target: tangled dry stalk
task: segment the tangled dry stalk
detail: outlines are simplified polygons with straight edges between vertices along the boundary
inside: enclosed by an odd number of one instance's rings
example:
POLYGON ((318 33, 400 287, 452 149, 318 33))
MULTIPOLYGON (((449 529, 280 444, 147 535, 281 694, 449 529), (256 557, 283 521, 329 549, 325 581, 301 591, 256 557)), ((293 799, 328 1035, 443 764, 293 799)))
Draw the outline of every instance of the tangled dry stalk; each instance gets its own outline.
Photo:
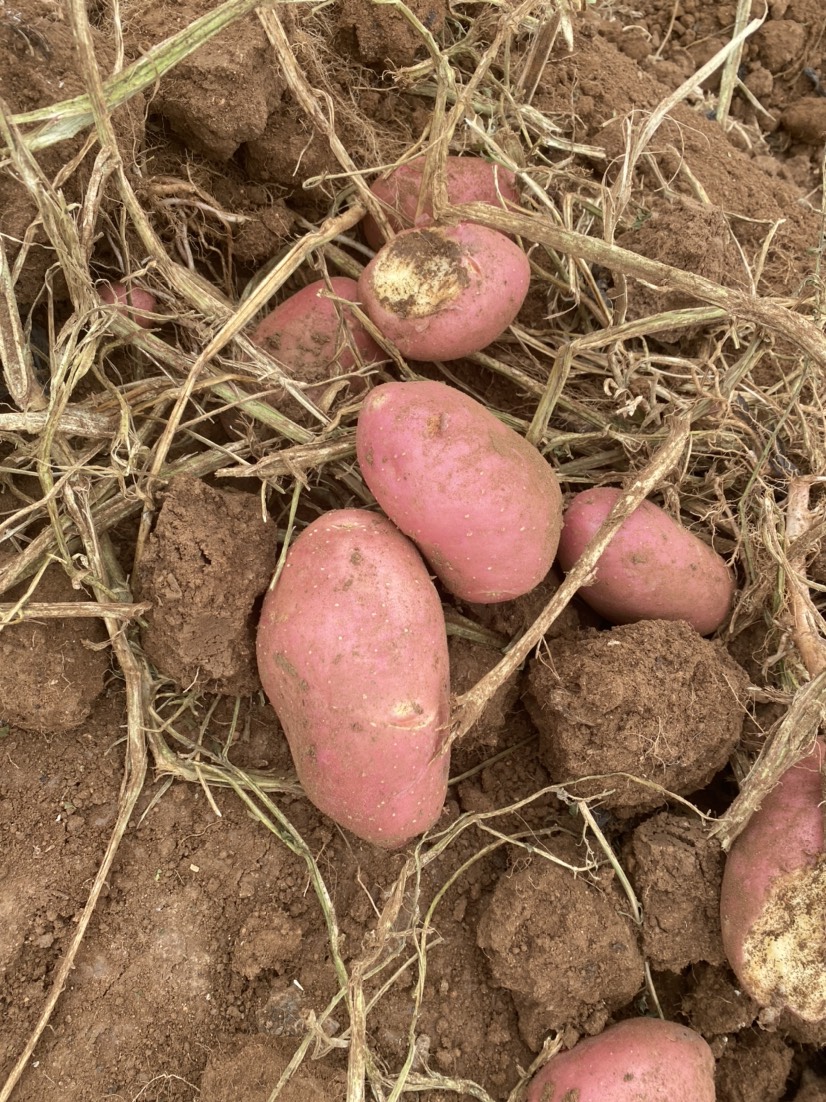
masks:
MULTIPOLYGON (((0 170, 24 182, 69 290, 73 312, 59 326, 51 309, 51 382, 47 393, 37 372, 14 287, 35 236, 26 237, 14 259, 0 238, 0 353, 6 390, 15 409, 0 414, 3 483, 21 503, 0 525, 0 536, 13 551, 0 562, 0 594, 38 575, 51 559, 93 588, 98 602, 50 607, 38 602, 36 585, 0 607, 0 625, 30 616, 100 616, 127 688, 128 722, 126 761, 118 820, 80 922, 33 1034, 0 1092, 7 1102, 56 1004, 143 785, 150 754, 158 772, 205 786, 229 786, 258 819, 306 862, 328 929, 339 994, 314 1022, 272 1095, 273 1100, 313 1047, 335 1044, 349 1049, 348 1102, 362 1102, 368 1082, 376 1097, 395 1102, 404 1090, 440 1089, 491 1102, 482 1086, 416 1070, 416 1025, 437 898, 420 914, 420 875, 466 830, 479 827, 479 857, 492 846, 524 844, 515 834, 486 839, 489 820, 515 810, 463 817, 445 833, 421 843, 408 859, 377 922, 370 949, 348 967, 341 958, 335 909, 314 858, 269 794, 296 790, 293 779, 244 772, 181 735, 127 624, 142 612, 126 582, 135 564, 117 560, 107 534, 126 518, 141 514, 137 558, 152 524, 156 493, 177 473, 253 478, 279 491, 297 479, 311 496, 326 477, 367 498, 353 464, 352 420, 331 419, 243 335, 256 313, 310 257, 349 275, 361 266, 342 241, 368 208, 384 219, 366 184, 374 165, 354 162, 336 126, 345 117, 367 134, 371 127, 351 100, 336 102, 329 53, 298 61, 279 4, 231 0, 107 78, 99 71, 84 0, 66 0, 87 94, 16 117, 0 103, 0 170), (299 237, 239 306, 169 250, 133 184, 111 115, 225 27, 255 10, 310 127, 325 136, 341 168, 327 220, 299 237), (106 195, 123 209, 121 254, 137 239, 144 253, 143 270, 173 324, 160 337, 101 306, 88 269, 97 227, 112 225, 103 212, 106 195), (369 1051, 368 1020, 384 991, 408 968, 418 975, 406 1060, 391 1073, 369 1051), (87 135, 81 154, 92 166, 83 202, 68 210, 61 190, 79 158, 55 181, 43 175, 36 154, 73 135, 87 135), (198 432, 199 418, 233 407, 276 433, 262 454, 245 441, 219 447, 198 432), (144 365, 137 381, 115 383, 101 368, 117 349, 126 349, 144 365), (306 408, 313 428, 297 424, 262 399, 277 383, 306 408), (323 1032, 324 1020, 343 1001, 350 1024, 334 1041, 323 1032)), ((713 827, 728 845, 784 768, 803 752, 823 720, 826 691, 823 597, 807 584, 806 567, 824 534, 826 340, 822 332, 824 284, 820 277, 795 301, 737 291, 614 245, 613 231, 629 196, 642 194, 636 167, 669 105, 631 135, 616 194, 596 191, 545 158, 542 148, 598 160, 603 151, 567 141, 560 126, 531 103, 556 37, 570 38, 578 5, 525 0, 513 6, 492 3, 472 19, 454 15, 441 46, 401 0, 388 0, 422 37, 427 59, 398 75, 408 91, 432 103, 432 123, 409 150, 425 149, 437 207, 448 217, 442 158, 466 140, 519 171, 526 193, 521 210, 505 213, 473 207, 475 220, 522 236, 555 322, 538 330, 515 327, 510 338, 475 360, 512 387, 527 415, 508 419, 555 460, 562 478, 574 484, 621 480, 627 491, 577 567, 535 623, 490 675, 456 701, 451 741, 467 732, 508 673, 522 663, 581 583, 620 523, 642 498, 657 490, 701 527, 712 524, 741 567, 744 584, 731 631, 762 620, 779 643, 760 687, 788 704, 730 812, 713 827), (681 293, 697 304, 632 321, 615 316, 597 284, 598 269, 681 293), (706 359, 665 366, 647 352, 646 337, 687 328, 705 334, 706 359), (755 368, 773 357, 776 340, 793 349, 793 362, 769 389, 754 383, 755 368), (505 50, 516 60, 505 83, 496 63, 505 50), (560 186, 547 189, 549 165, 560 186)), ((745 28, 715 62, 734 73, 745 28)), ((324 7, 312 15, 323 33, 324 7)))

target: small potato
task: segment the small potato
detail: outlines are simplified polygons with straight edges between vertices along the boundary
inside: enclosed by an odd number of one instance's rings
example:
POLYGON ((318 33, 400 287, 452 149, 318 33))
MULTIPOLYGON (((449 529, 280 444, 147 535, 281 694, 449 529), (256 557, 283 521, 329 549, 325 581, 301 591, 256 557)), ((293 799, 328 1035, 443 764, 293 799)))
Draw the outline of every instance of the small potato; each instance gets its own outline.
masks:
POLYGON ((807 1022, 826 1022, 826 843, 823 814, 823 771, 826 760, 826 743, 818 741, 810 754, 786 772, 753 815, 742 834, 734 842, 726 860, 721 893, 721 917, 723 942, 727 957, 744 990, 763 1006, 788 1011, 807 1022))
POLYGON ((526 1102, 715 1102, 714 1056, 708 1044, 698 1033, 682 1025, 653 1018, 631 1018, 613 1025, 597 1036, 582 1040, 570 1050, 553 1056, 529 1084, 526 1102))
MULTIPOLYGON (((518 204, 519 197, 514 174, 509 170, 478 157, 468 156, 447 156, 445 167, 448 200, 452 203, 484 202, 505 209, 508 202, 518 204)), ((387 177, 376 180, 370 189, 385 208, 391 228, 397 231, 415 226, 420 228, 431 224, 433 220, 432 203, 429 199, 422 203, 417 217, 425 159, 423 155, 393 170, 387 177)), ((366 240, 373 249, 379 250, 385 239, 372 216, 368 214, 363 220, 362 225, 366 240)))
POLYGON ((348 308, 340 306, 327 295, 328 290, 339 298, 352 302, 359 302, 359 288, 356 281, 347 277, 332 277, 328 282, 320 280, 306 286, 273 309, 254 329, 250 339, 264 349, 298 381, 309 382, 325 381, 353 370, 359 363, 372 364, 383 361, 387 357, 348 308))
POLYGON ((120 281, 102 283, 98 287, 98 292, 102 301, 108 305, 114 306, 121 310, 138 325, 144 328, 151 328, 160 323, 160 319, 154 316, 157 309, 157 301, 154 295, 139 287, 131 287, 120 281))
POLYGON ((373 389, 363 403, 356 431, 357 456, 363 477, 377 501, 394 523, 415 541, 446 588, 463 600, 481 603, 508 601, 532 590, 547 574, 556 552, 561 524, 561 493, 553 470, 536 448, 473 399, 440 382, 385 383, 373 389))
MULTIPOLYGON (((649 619, 684 620, 705 636, 719 628, 730 611, 735 587, 734 578, 725 561, 699 538, 673 521, 664 511, 651 502, 645 502, 625 521, 598 562, 594 583, 580 589, 578 595, 613 625, 649 619)), ((566 572, 572 568, 619 498, 622 491, 615 488, 596 488, 576 494, 566 510, 559 546, 559 563, 566 572)))
POLYGON ((285 731, 299 778, 309 799, 325 814, 363 839, 385 848, 396 848, 431 827, 440 814, 446 794, 449 754, 438 752, 449 725, 449 670, 446 631, 440 600, 418 551, 386 518, 366 510, 348 509, 330 511, 308 526, 291 547, 278 582, 265 598, 257 634, 257 657, 261 681, 285 731))
POLYGON ((414 360, 454 360, 480 350, 496 340, 515 319, 528 292, 531 269, 523 249, 501 233, 469 222, 454 227, 415 229, 402 232, 380 250, 360 276, 359 289, 366 312, 382 334, 395 344, 402 355, 414 360))

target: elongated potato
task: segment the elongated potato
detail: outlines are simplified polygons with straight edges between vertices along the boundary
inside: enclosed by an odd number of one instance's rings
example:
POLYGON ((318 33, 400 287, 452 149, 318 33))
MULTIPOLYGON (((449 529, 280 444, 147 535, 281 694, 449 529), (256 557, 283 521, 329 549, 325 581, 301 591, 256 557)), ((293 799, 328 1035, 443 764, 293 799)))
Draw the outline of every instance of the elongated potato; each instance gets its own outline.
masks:
POLYGON ((721 919, 724 949, 731 965, 746 992, 764 1007, 790 1011, 807 1022, 826 1022, 826 840, 824 836, 824 768, 826 745, 821 739, 810 754, 786 772, 753 815, 742 834, 735 841, 726 860, 721 893, 721 919))
MULTIPOLYGON (((595 582, 579 590, 578 595, 613 625, 648 619, 685 620, 703 635, 713 633, 729 614, 735 587, 734 578, 725 561, 711 548, 691 532, 677 524, 653 502, 645 501, 623 524, 597 563, 595 582)), ((566 572, 571 569, 620 497, 620 489, 606 487, 584 491, 574 496, 566 510, 559 546, 559 563, 566 572)))
POLYGON ((414 360, 454 360, 478 351, 495 341, 515 319, 526 296, 530 280, 530 264, 521 248, 501 233, 473 223, 461 223, 455 226, 413 229, 402 232, 380 250, 359 277, 359 292, 367 314, 384 336, 395 344, 403 355, 414 360))
POLYGON ((553 470, 538 450, 479 403, 455 389, 438 382, 382 383, 366 397, 357 424, 356 443, 358 460, 365 481, 388 517, 416 542, 445 586, 464 601, 491 603, 513 599, 535 588, 550 569, 557 547, 561 522, 561 493, 553 470))
MULTIPOLYGON (((469 156, 448 156, 444 165, 448 198, 451 203, 483 202, 505 209, 507 201, 517 204, 519 196, 514 174, 509 170, 479 157, 469 156)), ((428 196, 420 203, 420 195, 425 159, 422 155, 397 168, 385 178, 376 180, 370 189, 385 207, 389 223, 394 230, 430 225, 433 221, 432 202, 428 196)), ((384 242, 384 238, 372 216, 368 214, 361 223, 368 245, 377 250, 384 242)))
POLYGON ((633 1018, 616 1023, 597 1036, 580 1041, 572 1050, 554 1055, 529 1084, 526 1102, 715 1102, 714 1057, 706 1041, 696 1032, 680 1024, 652 1018, 633 1018))
POLYGON ((384 848, 398 847, 430 827, 438 819, 445 797, 450 755, 437 753, 449 722, 449 674, 446 630, 440 601, 417 549, 385 518, 363 509, 331 510, 308 526, 291 547, 281 576, 264 601, 257 636, 257 658, 261 681, 288 738, 297 773, 309 799, 324 813, 360 837, 384 848))

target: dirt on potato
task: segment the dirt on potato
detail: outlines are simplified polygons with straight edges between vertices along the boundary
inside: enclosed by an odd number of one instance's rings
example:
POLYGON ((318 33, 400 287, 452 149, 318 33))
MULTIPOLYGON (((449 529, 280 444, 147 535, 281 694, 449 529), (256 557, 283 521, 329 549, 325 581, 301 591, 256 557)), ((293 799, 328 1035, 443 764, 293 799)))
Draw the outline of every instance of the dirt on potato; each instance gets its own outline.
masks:
MULTIPOLYGON (((671 624, 611 630, 575 599, 453 752, 453 778, 439 826, 451 843, 418 864, 409 852, 381 853, 336 828, 302 797, 279 723, 260 693, 251 645, 256 605, 272 574, 295 480, 302 484, 299 526, 326 508, 371 504, 345 445, 341 465, 281 457, 260 422, 255 451, 216 424, 222 381, 265 396, 274 384, 227 347, 194 367, 230 313, 312 225, 345 208, 356 182, 331 149, 325 119, 366 178, 431 140, 436 86, 416 84, 436 42, 473 20, 465 62, 472 73, 501 16, 501 6, 409 0, 408 11, 363 0, 277 7, 293 53, 322 110, 311 120, 253 9, 110 114, 124 175, 147 221, 140 231, 122 197, 111 149, 100 158, 91 114, 58 143, 33 150, 27 178, 0 156, 1 308, 16 300, 22 324, 50 334, 49 403, 99 402, 109 419, 100 437, 57 432, 46 462, 8 394, 6 360, 0 373, 0 582, 13 560, 31 555, 31 564, 0 601, 90 601, 101 578, 63 507, 66 479, 82 502, 90 479, 102 557, 150 608, 117 625, 147 669, 152 695, 150 769, 57 1005, 15 1088, 10 1102, 267 1102, 305 1037, 309 1054, 278 1096, 288 1102, 343 1100, 353 1037, 340 974, 365 979, 366 1037, 376 1097, 388 1097, 401 1067, 410 1066, 410 1098, 507 1100, 546 1039, 558 1030, 566 1047, 615 1019, 654 1011, 644 963, 665 1014, 702 1032, 715 1051, 720 1102, 824 1102, 824 1026, 766 1020, 721 960, 714 900, 721 856, 699 819, 658 790, 683 793, 704 812, 724 813, 742 770, 789 704, 790 625, 766 631, 777 610, 773 557, 749 565, 757 527, 726 482, 742 432, 767 509, 759 522, 780 533, 788 478, 810 471, 803 446, 773 446, 797 415, 817 436, 823 396, 790 343, 754 325, 725 346, 720 373, 711 367, 730 330, 671 327, 642 343, 595 347, 573 361, 541 445, 568 493, 623 479, 646 462, 639 434, 668 432, 669 392, 685 407, 699 390, 707 412, 691 428, 696 441, 717 440, 717 457, 666 476, 657 498, 719 537, 747 593, 729 637, 711 644, 671 624), (171 312, 149 353, 96 337, 96 318, 72 313, 78 300, 59 227, 78 227, 77 253, 96 280, 135 270, 171 312), (175 442, 143 496, 156 446, 186 380, 189 400, 175 442), (607 859, 606 845, 628 874, 643 910, 639 929, 607 859), (251 777, 265 798, 246 802, 206 773, 251 777), (204 297, 177 312, 172 288, 190 279, 204 297), (603 839, 586 827, 571 800, 588 793, 603 839), (144 508, 152 524, 136 577, 130 577, 144 508), (548 860, 561 853, 589 871, 575 875, 548 860), (588 774, 615 774, 593 787, 567 783, 588 774), (56 508, 67 538, 46 541, 56 508), (133 426, 122 394, 148 417, 133 426)), ((129 683, 101 617, 33 618, 0 629, 0 1089, 26 1047, 78 931, 134 766, 129 683)), ((694 89, 666 118, 639 164, 631 201, 615 230, 621 246, 738 290, 777 297, 803 316, 820 261, 822 148, 826 131, 826 14, 821 0, 771 0, 762 28, 745 42, 728 126, 715 118, 719 73, 694 89)), ((574 228, 589 232, 608 186, 616 189, 630 129, 732 37, 737 5, 706 0, 641 0, 633 6, 571 4, 572 46, 560 34, 545 61, 539 8, 489 74, 493 82, 521 81, 518 93, 549 121, 534 131, 485 85, 450 152, 490 154, 479 135, 488 129, 526 174, 525 201, 544 191, 574 228)), ((70 5, 64 0, 0 0, 0 102, 16 118, 11 137, 49 132, 52 105, 87 93, 72 21, 83 7, 104 88, 154 46, 221 7, 206 0, 70 5)), ((583 263, 581 293, 564 299, 569 257, 538 245, 530 257, 560 294, 534 284, 514 332, 497 351, 506 374, 478 361, 455 363, 452 377, 526 432, 559 353, 587 331, 694 303, 685 295, 583 263)), ((498 606, 452 608, 499 636, 495 648, 451 640, 453 691, 466 692, 529 627, 563 579, 554 572, 529 596, 498 606)), ((357 227, 309 255, 269 303, 332 272, 354 276, 368 258, 357 227)), ((316 430, 325 446, 352 429, 357 402, 349 394, 316 430)), ((824 547, 805 547, 808 578, 826 585, 824 547)))

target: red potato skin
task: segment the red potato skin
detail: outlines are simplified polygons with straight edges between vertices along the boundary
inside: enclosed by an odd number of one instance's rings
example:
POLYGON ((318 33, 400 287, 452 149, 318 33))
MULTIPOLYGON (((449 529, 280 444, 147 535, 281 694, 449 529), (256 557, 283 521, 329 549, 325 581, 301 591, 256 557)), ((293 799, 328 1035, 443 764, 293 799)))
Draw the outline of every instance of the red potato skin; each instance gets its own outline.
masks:
MULTIPOLYGON (((824 835, 824 785, 822 773, 826 756, 826 743, 820 738, 810 754, 784 773, 735 841, 727 857, 721 889, 721 921, 723 944, 728 959, 743 988, 764 1006, 769 1005, 786 1008, 807 1020, 820 1020, 817 1010, 813 1018, 798 1004, 789 969, 778 986, 754 973, 754 962, 748 958, 748 937, 779 887, 794 880, 804 883, 817 866, 822 870, 826 855, 826 839, 824 835)), ((826 948, 826 901, 821 887, 815 886, 813 892, 816 907, 814 935, 810 937, 805 927, 801 932, 802 943, 813 949, 817 981, 823 984, 822 954, 826 948)), ((807 999, 811 996, 815 985, 815 974, 804 968, 801 986, 807 999)), ((826 1010, 826 1001, 821 995, 820 1008, 826 1010)), ((807 908, 802 906, 799 913, 804 917, 807 908)))
POLYGON ((473 399, 440 382, 385 383, 373 389, 363 403, 356 430, 356 451, 363 477, 378 503, 395 524, 417 544, 446 588, 465 601, 491 603, 513 599, 533 589, 548 573, 556 552, 561 523, 561 494, 555 473, 539 451, 473 399))
POLYGON ((495 341, 515 319, 526 297, 530 280, 530 264, 521 248, 501 233, 472 223, 461 223, 456 226, 403 231, 381 249, 360 275, 359 290, 366 312, 383 335, 395 344, 402 355, 416 361, 448 361, 475 353, 495 341))
POLYGON ((257 634, 257 660, 262 683, 285 731, 300 781, 309 799, 334 821, 372 844, 389 849, 399 847, 434 824, 444 805, 450 754, 437 754, 449 725, 449 674, 446 630, 440 600, 417 549, 384 517, 363 509, 332 510, 308 526, 291 547, 281 577, 265 598, 257 634))
MULTIPOLYGON (((508 203, 515 205, 520 201, 514 173, 507 169, 477 157, 465 156, 450 156, 446 158, 445 169, 448 201, 452 204, 482 202, 504 209, 508 203)), ((417 218, 416 214, 421 188, 425 157, 420 156, 392 171, 387 177, 376 180, 369 189, 384 206, 391 228, 396 231, 408 228, 428 226, 433 222, 432 202, 425 200, 417 218)), ((367 242, 375 251, 381 247, 385 239, 372 215, 368 214, 363 220, 362 227, 367 242)))
POLYGON ((347 277, 332 277, 328 283, 322 280, 309 284, 277 306, 257 326, 251 334, 251 340, 263 348, 296 378, 312 382, 349 372, 358 366, 354 348, 364 364, 375 364, 387 358, 363 326, 348 309, 343 310, 325 293, 331 291, 339 298, 354 302, 360 302, 358 282, 347 277), (344 313, 346 332, 342 331, 340 312, 344 313))
POLYGON ((623 1021, 607 1029, 600 1035, 580 1041, 572 1050, 553 1056, 528 1086, 526 1102, 715 1102, 714 1057, 708 1045, 700 1035, 685 1026, 652 1018, 637 1018, 623 1021))
POLYGON ((103 302, 123 310, 129 318, 142 328, 151 328, 159 323, 159 319, 147 315, 154 315, 157 309, 157 301, 154 295, 140 287, 129 287, 121 281, 103 283, 98 286, 98 292, 103 302))
MULTIPOLYGON (((722 625, 730 610, 735 588, 734 577, 723 559, 695 535, 674 522, 666 513, 652 502, 645 502, 625 521, 597 563, 595 583, 580 589, 577 594, 610 623, 619 625, 650 619, 681 620, 688 622, 702 635, 709 635, 722 625)), ((621 491, 615 488, 596 488, 574 495, 566 510, 559 548, 559 563, 566 572, 573 567, 620 497, 621 491)))

